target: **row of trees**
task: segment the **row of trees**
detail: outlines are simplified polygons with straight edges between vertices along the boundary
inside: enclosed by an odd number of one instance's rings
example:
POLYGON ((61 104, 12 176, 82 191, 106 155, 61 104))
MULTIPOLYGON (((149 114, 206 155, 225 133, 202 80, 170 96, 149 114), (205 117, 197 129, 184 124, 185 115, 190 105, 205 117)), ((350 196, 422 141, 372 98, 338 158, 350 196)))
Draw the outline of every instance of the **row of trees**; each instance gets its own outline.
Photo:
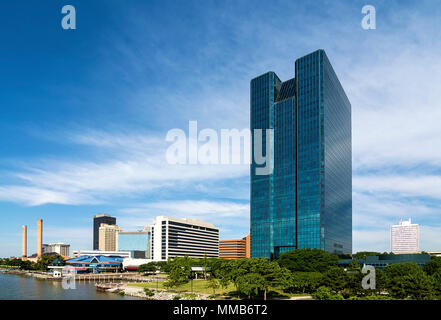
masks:
POLYGON ((323 293, 329 291, 332 299, 346 298, 369 298, 380 298, 385 296, 397 299, 439 299, 441 295, 441 258, 433 257, 423 268, 413 262, 397 263, 386 266, 384 270, 376 269, 376 290, 364 290, 361 285, 364 274, 361 273, 361 268, 356 259, 364 258, 369 255, 379 255, 375 252, 361 252, 353 255, 354 260, 347 268, 337 267, 338 257, 320 250, 301 249, 282 254, 278 262, 282 266, 287 267, 291 272, 291 281, 287 291, 309 293, 314 294, 317 299, 321 297, 315 293, 323 293))
MULTIPOLYGON (((187 257, 170 259, 166 262, 153 262, 140 267, 139 272, 154 272, 159 270, 169 274, 165 285, 169 287, 174 287, 189 281, 192 277, 192 266, 200 266, 208 276, 207 286, 213 289, 213 295, 217 288, 233 284, 238 296, 243 295, 250 297, 262 296, 266 299, 269 289, 274 288, 291 293, 299 293, 312 294, 318 299, 354 299, 358 298, 377 299, 385 297, 399 299, 436 299, 441 297, 441 258, 434 257, 422 269, 418 264, 411 262, 391 264, 383 270, 376 268, 376 290, 366 290, 362 288, 362 277, 361 268, 355 258, 347 268, 338 267, 338 257, 322 250, 314 249, 299 249, 291 252, 283 253, 276 261, 270 261, 264 258, 254 258, 230 260, 209 258, 199 259, 192 259, 187 257)), ((355 256, 362 257, 378 253, 364 252, 355 256)))
POLYGON ((165 287, 175 287, 187 282, 193 277, 192 266, 197 266, 202 267, 202 273, 207 276, 207 287, 212 288, 215 296, 215 290, 220 287, 226 288, 229 284, 233 284, 236 289, 238 297, 243 294, 249 297, 253 297, 262 294, 265 300, 270 287, 281 286, 289 280, 290 273, 288 269, 279 267, 281 266, 275 261, 272 262, 264 258, 257 258, 230 260, 209 258, 199 259, 192 259, 188 257, 177 257, 164 263, 153 262, 140 266, 138 272, 154 272, 158 270, 168 273, 168 277, 165 283, 165 287))
POLYGON ((22 270, 26 270, 33 271, 31 270, 40 271, 44 271, 48 270, 48 267, 53 261, 59 257, 63 262, 64 260, 61 256, 57 255, 52 255, 48 256, 41 256, 37 262, 29 261, 30 260, 15 259, 0 259, 0 266, 5 266, 14 267, 18 268, 22 270))

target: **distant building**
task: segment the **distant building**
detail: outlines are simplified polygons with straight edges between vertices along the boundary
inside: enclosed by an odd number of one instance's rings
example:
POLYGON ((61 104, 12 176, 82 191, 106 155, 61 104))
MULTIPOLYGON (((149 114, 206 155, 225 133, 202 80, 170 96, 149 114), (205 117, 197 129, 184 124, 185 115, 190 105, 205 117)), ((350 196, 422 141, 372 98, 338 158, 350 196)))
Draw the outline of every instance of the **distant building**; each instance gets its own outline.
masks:
POLYGON ((110 225, 116 225, 116 218, 111 216, 107 214, 99 214, 94 216, 93 221, 93 250, 98 250, 99 248, 99 227, 100 227, 102 223, 110 225))
POLYGON ((100 227, 99 228, 99 250, 102 251, 116 251, 117 245, 117 233, 121 231, 123 231, 116 225, 110 225, 102 223, 100 227))
POLYGON ((250 245, 250 235, 249 235, 241 239, 225 240, 219 240, 219 258, 229 259, 250 258, 250 249, 246 250, 250 245))
POLYGON ((249 258, 251 257, 251 233, 250 233, 245 237, 246 243, 246 257, 249 258))
POLYGON ((52 252, 49 249, 49 245, 47 244, 42 244, 41 247, 41 251, 43 255, 52 252))
POLYGON ((391 226, 391 253, 416 253, 420 252, 419 247, 419 228, 418 224, 412 224, 410 219, 407 221, 400 221, 400 224, 391 226))
POLYGON ((212 224, 198 219, 180 219, 163 216, 157 216, 151 228, 151 245, 151 259, 158 261, 166 260, 170 257, 182 257, 186 255, 192 258, 202 258, 205 256, 218 258, 219 254, 219 229, 212 224))
MULTIPOLYGON (((416 262, 419 266, 423 267, 426 263, 430 261, 430 254, 381 254, 383 255, 371 256, 366 256, 365 259, 358 259, 357 261, 359 265, 363 266, 364 264, 373 266, 376 268, 384 269, 388 265, 396 263, 409 262, 416 262)), ((339 259, 339 265, 344 267, 349 265, 352 261, 352 259, 339 259)))
POLYGON ((44 244, 43 247, 43 254, 50 253, 55 253, 59 254, 63 256, 69 256, 70 245, 69 244, 59 243, 56 243, 52 244, 44 244))
POLYGON ((145 227, 144 231, 132 232, 118 232, 117 237, 117 251, 127 251, 131 252, 131 258, 140 259, 149 259, 151 254, 150 245, 151 236, 150 227, 145 227))

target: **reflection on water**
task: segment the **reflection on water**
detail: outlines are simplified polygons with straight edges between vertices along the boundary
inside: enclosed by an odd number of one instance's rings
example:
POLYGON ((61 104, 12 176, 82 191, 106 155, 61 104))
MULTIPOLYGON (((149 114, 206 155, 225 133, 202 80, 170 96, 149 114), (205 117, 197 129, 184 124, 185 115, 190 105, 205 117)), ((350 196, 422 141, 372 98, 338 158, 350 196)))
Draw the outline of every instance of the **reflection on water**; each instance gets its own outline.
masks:
POLYGON ((0 300, 21 300, 25 299, 38 300, 51 300, 55 299, 72 300, 104 300, 137 299, 133 297, 123 296, 114 293, 98 292, 93 284, 76 283, 76 289, 64 290, 60 281, 51 281, 35 279, 36 278, 18 275, 4 274, 0 273, 0 300))

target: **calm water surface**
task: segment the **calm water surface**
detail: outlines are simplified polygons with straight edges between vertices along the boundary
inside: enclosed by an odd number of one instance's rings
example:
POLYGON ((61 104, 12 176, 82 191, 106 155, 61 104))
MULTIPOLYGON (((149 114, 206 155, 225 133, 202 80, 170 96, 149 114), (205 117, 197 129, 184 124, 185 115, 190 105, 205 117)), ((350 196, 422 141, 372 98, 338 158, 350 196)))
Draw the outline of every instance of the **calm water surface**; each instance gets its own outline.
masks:
POLYGON ((0 300, 21 300, 25 299, 38 300, 51 300, 55 299, 70 300, 125 300, 132 300, 137 298, 127 296, 123 296, 113 293, 100 292, 96 290, 95 286, 91 284, 76 283, 76 289, 72 289, 66 290, 62 288, 61 281, 49 281, 36 279, 32 277, 28 277, 20 275, 4 274, 0 273, 0 300))

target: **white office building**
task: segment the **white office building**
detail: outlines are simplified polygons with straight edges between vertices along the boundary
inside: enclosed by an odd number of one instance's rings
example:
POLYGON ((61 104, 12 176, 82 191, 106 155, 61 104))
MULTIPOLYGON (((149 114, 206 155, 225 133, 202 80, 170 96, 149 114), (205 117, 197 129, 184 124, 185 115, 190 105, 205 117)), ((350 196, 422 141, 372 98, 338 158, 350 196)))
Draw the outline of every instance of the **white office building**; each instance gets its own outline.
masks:
POLYGON ((400 221, 400 224, 391 226, 391 251, 396 254, 403 253, 419 253, 419 224, 411 224, 411 219, 405 221, 400 221))
POLYGON ((219 254, 219 229, 212 224, 198 219, 180 219, 163 216, 160 216, 155 219, 151 228, 151 259, 155 261, 162 261, 166 260, 170 257, 183 257, 187 255, 192 258, 202 258, 205 256, 218 258, 219 254))
POLYGON ((59 243, 54 243, 50 244, 43 244, 42 247, 42 251, 44 254, 51 253, 56 253, 65 256, 69 256, 70 246, 69 244, 59 243))

